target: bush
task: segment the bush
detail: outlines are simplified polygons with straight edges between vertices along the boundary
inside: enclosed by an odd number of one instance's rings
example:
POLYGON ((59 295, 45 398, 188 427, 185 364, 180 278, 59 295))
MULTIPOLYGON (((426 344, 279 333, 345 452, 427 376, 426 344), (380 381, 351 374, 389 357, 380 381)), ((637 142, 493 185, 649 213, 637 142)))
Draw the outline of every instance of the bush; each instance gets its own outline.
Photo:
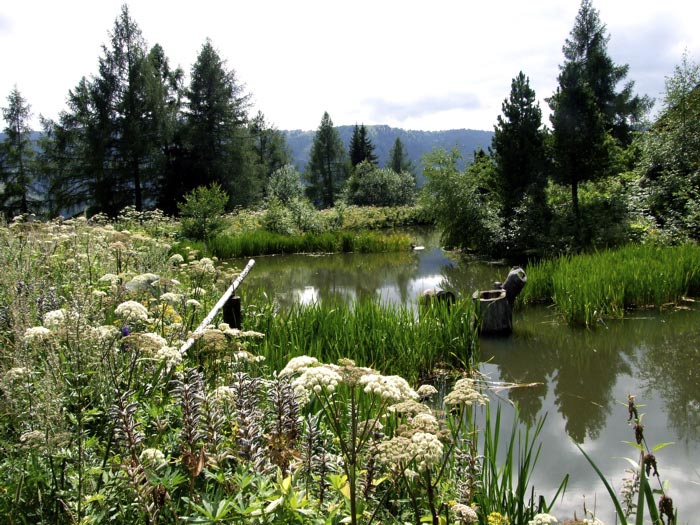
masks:
POLYGON ((178 204, 178 209, 182 218, 181 223, 181 232, 184 237, 196 240, 208 240, 226 227, 226 222, 223 216, 228 197, 218 184, 214 183, 211 187, 198 187, 184 197, 185 201, 178 204))
POLYGON ((377 169, 372 164, 365 161, 357 165, 354 171, 347 181, 345 192, 345 199, 350 204, 365 206, 398 206, 411 205, 415 201, 416 187, 415 177, 410 173, 405 172, 397 173, 390 169, 377 169))

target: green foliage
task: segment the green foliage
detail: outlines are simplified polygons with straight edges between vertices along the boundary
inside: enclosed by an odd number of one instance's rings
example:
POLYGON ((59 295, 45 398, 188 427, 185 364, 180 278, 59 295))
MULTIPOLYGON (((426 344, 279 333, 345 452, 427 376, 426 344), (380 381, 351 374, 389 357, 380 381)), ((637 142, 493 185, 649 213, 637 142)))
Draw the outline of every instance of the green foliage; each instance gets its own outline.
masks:
POLYGON ((374 153, 375 146, 372 143, 367 133, 367 129, 363 124, 360 126, 355 125, 349 147, 349 156, 351 165, 355 167, 362 162, 366 162, 375 167, 377 163, 377 157, 374 153))
POLYGON ((517 409, 514 414, 510 435, 503 452, 500 441, 501 427, 501 405, 496 408, 496 420, 492 421, 490 406, 487 407, 484 428, 482 433, 484 456, 481 475, 481 482, 475 500, 484 515, 490 515, 493 511, 508 516, 512 523, 526 524, 538 513, 549 513, 560 494, 565 491, 569 478, 567 474, 549 503, 543 498, 536 501, 531 479, 542 448, 536 444, 545 422, 546 418, 540 418, 532 429, 527 427, 524 433, 518 427, 519 420, 517 409))
POLYGON ((328 253, 357 252, 372 253, 396 251, 408 249, 410 240, 408 236, 401 234, 392 234, 388 235, 370 231, 359 232, 343 231, 327 231, 319 233, 310 232, 293 234, 278 233, 265 230, 244 232, 236 236, 220 235, 213 238, 206 244, 206 252, 221 259, 259 255, 287 253, 328 253))
POLYGON ((493 164, 486 155, 476 155, 475 162, 464 172, 459 172, 458 165, 461 157, 457 151, 436 150, 423 158, 423 170, 426 180, 421 196, 423 208, 431 210, 437 223, 443 229, 443 239, 447 246, 469 249, 477 249, 483 252, 493 251, 501 239, 500 220, 496 207, 491 201, 484 189, 484 185, 492 176, 493 164))
POLYGON ((672 76, 667 78, 662 113, 655 124, 638 138, 641 152, 638 168, 645 206, 658 226, 675 242, 681 241, 685 238, 700 239, 700 215, 697 210, 700 199, 700 92, 700 67, 685 53, 680 64, 676 67, 672 76))
POLYGON ((437 366, 468 366, 476 356, 477 335, 470 321, 473 311, 472 299, 460 300, 449 308, 441 304, 422 312, 419 321, 411 308, 376 304, 372 301, 361 301, 353 305, 344 303, 328 304, 298 305, 287 311, 275 312, 264 297, 249 297, 248 302, 259 305, 262 315, 256 315, 254 329, 267 334, 263 344, 268 365, 275 367, 283 366, 287 359, 301 352, 324 361, 335 361, 347 355, 363 366, 380 367, 388 373, 401 375, 412 381, 425 380, 437 366))
POLYGON ((320 125, 315 135, 311 149, 309 163, 304 177, 308 183, 306 191, 308 196, 315 205, 322 208, 333 207, 348 175, 348 160, 344 145, 328 113, 324 112, 320 125))
POLYGON ((345 200, 350 204, 361 206, 404 206, 413 204, 416 194, 414 176, 408 172, 398 173, 390 169, 379 169, 367 161, 363 161, 356 166, 347 181, 344 192, 345 200))
POLYGON ((622 318, 626 309, 648 307, 662 308, 680 301, 683 296, 700 292, 700 247, 688 244, 680 246, 630 245, 619 249, 569 256, 533 263, 527 266, 528 284, 519 298, 525 303, 551 300, 569 324, 591 326, 607 318, 622 318))
POLYGON ((185 201, 177 204, 181 215, 181 231, 183 236, 196 240, 208 241, 226 226, 226 222, 223 216, 228 197, 218 184, 214 183, 209 187, 198 187, 185 196, 185 201))
POLYGON ((266 195, 268 200, 276 199, 283 204, 288 204, 291 200, 301 198, 304 191, 301 179, 301 175, 292 165, 288 164, 277 169, 270 174, 266 188, 266 195))
POLYGON ((11 218, 17 215, 40 211, 41 205, 41 200, 36 188, 38 180, 37 168, 35 160, 36 156, 31 140, 31 131, 29 127, 29 121, 31 117, 31 107, 15 87, 8 96, 7 100, 8 106, 2 108, 2 114, 6 124, 4 130, 6 137, 0 145, 0 209, 6 218, 11 218))
POLYGON ((407 172, 410 173, 414 173, 414 167, 412 162, 409 158, 406 148, 400 138, 396 137, 395 141, 389 153, 389 159, 387 162, 386 167, 397 173, 407 172))

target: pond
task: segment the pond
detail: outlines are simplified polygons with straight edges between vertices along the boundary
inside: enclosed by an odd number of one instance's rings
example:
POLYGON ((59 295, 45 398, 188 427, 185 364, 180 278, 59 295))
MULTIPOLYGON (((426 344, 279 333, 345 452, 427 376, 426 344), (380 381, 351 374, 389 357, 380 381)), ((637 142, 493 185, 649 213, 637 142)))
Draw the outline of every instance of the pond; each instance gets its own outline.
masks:
MULTIPOLYGON (((559 320, 553 308, 541 307, 516 308, 511 337, 480 338, 481 372, 491 380, 533 385, 499 393, 504 422, 512 421, 513 403, 517 403, 522 420, 530 424, 547 415, 540 439, 542 449, 531 484, 549 500, 566 473, 571 474, 566 494, 555 506, 555 514, 560 517, 583 516, 584 505, 607 524, 616 523, 612 504, 599 478, 576 447, 577 442, 590 454, 618 492, 629 464, 624 458, 637 458, 637 453, 628 442, 634 442, 634 430, 628 421, 627 394, 634 394, 643 420, 645 437, 650 447, 660 443, 674 443, 656 452, 660 477, 671 483, 669 492, 680 515, 680 523, 691 523, 700 511, 700 402, 700 306, 690 302, 685 308, 660 314, 650 311, 637 312, 623 321, 609 322, 592 330, 572 329, 559 320)), ((505 278, 510 268, 494 263, 459 262, 441 251, 436 234, 416 234, 416 243, 424 246, 424 250, 387 254, 340 254, 320 256, 277 256, 256 258, 256 264, 244 283, 244 288, 263 289, 283 306, 342 298, 350 301, 366 298, 415 306, 421 290, 438 286, 465 296, 505 278)))

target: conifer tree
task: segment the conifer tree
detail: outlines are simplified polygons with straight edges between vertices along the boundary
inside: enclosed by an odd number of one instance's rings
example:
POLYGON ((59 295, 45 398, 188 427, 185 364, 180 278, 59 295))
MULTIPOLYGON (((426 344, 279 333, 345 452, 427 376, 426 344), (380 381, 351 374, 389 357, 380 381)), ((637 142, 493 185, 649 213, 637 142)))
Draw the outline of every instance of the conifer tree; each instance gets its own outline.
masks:
POLYGON ((349 149, 350 160, 353 167, 357 166, 360 163, 366 161, 376 166, 377 158, 374 152, 375 148, 368 135, 366 128, 363 123, 360 127, 356 125, 354 127, 349 149))
POLYGON ((328 113, 324 112, 320 125, 314 137, 310 155, 310 161, 305 176, 307 183, 307 195, 318 207, 333 207, 337 197, 347 177, 348 171, 348 161, 344 145, 328 113))
POLYGON ((186 125, 187 129, 187 144, 191 158, 191 174, 185 185, 189 191, 197 187, 219 183, 231 199, 230 204, 248 204, 260 196, 262 191, 262 183, 254 177, 252 152, 245 127, 247 123, 247 112, 250 96, 244 92, 244 86, 238 81, 234 70, 229 70, 210 40, 206 39, 191 70, 191 81, 187 93, 186 125))
POLYGON ((549 100, 553 130, 553 145, 556 168, 555 173, 559 181, 570 186, 577 230, 580 223, 578 189, 581 182, 596 179, 609 173, 615 145, 625 146, 631 139, 631 130, 649 106, 649 99, 632 96, 633 83, 629 81, 619 93, 615 87, 627 76, 628 66, 617 66, 607 54, 608 37, 591 0, 582 0, 573 28, 563 47, 565 61, 560 67, 557 90, 549 100))
POLYGON ((414 168, 403 143, 399 137, 397 137, 389 153, 389 160, 387 164, 387 167, 398 173, 406 172, 414 174, 414 168))
POLYGON ((36 192, 35 153, 31 140, 31 130, 29 125, 32 114, 30 106, 15 85, 7 99, 8 106, 2 108, 2 115, 7 126, 3 130, 7 137, 0 145, 0 206, 7 219, 21 213, 37 212, 41 201, 36 192))
POLYGON ((541 111, 536 99, 535 91, 530 87, 528 79, 522 71, 512 80, 510 97, 502 102, 502 115, 498 115, 491 146, 491 151, 495 164, 495 189, 502 203, 503 215, 506 221, 512 217, 514 210, 521 202, 526 192, 535 193, 542 199, 546 182, 545 161, 544 131, 542 126, 541 111))

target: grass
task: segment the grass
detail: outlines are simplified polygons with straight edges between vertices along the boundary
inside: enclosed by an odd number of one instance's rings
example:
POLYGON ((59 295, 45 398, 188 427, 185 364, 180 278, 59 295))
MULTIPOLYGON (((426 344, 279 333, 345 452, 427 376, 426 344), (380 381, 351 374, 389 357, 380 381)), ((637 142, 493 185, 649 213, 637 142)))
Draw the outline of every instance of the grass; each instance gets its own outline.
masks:
POLYGON ((255 230, 241 233, 237 235, 219 235, 207 243, 184 241, 174 247, 174 251, 181 252, 185 245, 204 253, 223 259, 264 255, 302 253, 326 253, 349 252, 374 253, 407 250, 410 244, 410 239, 407 235, 394 233, 389 234, 372 231, 353 232, 349 231, 336 231, 320 233, 305 233, 297 235, 284 235, 263 230, 255 230))
POLYGON ((608 250, 588 254, 564 256, 527 265, 528 283, 520 297, 522 303, 552 302, 569 324, 591 326, 603 319, 624 317, 625 310, 637 308, 661 308, 678 303, 685 296, 698 294, 700 290, 700 246, 688 244, 679 246, 632 245, 618 249, 608 250))
POLYGON ((410 381, 428 378, 438 368, 469 368, 476 356, 477 336, 471 324, 473 309, 471 300, 458 301, 449 309, 439 304, 423 309, 418 320, 414 311, 408 307, 381 305, 373 301, 362 301, 353 305, 324 303, 307 306, 297 305, 288 310, 275 311, 273 306, 263 297, 245 299, 257 313, 248 315, 254 325, 250 328, 267 334, 257 351, 266 357, 266 364, 274 369, 281 369, 291 357, 303 354, 315 357, 325 362, 332 362, 342 358, 351 358, 360 365, 380 368, 387 373, 401 375, 410 381))

